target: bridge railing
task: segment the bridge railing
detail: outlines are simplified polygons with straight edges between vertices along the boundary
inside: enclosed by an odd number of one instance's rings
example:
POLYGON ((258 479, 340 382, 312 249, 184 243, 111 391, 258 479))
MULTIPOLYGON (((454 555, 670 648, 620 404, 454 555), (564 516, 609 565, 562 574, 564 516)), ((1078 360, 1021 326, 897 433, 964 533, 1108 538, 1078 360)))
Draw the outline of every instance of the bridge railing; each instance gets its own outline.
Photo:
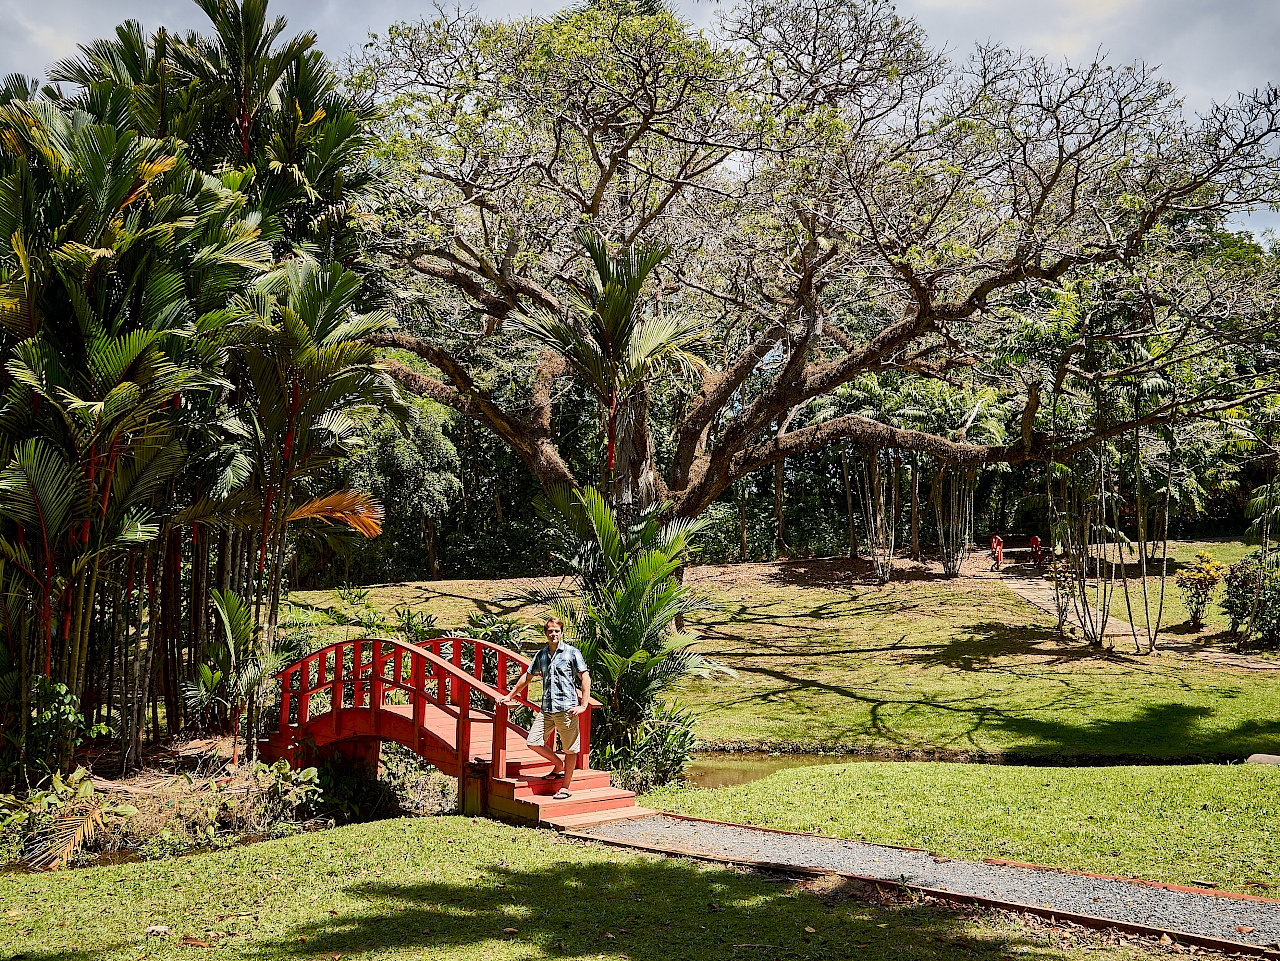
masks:
MULTIPOLYGON (((472 702, 479 700, 481 712, 492 713, 491 770, 495 776, 505 775, 508 730, 528 733, 510 720, 508 704, 501 703, 512 687, 511 668, 517 666, 521 675, 532 662, 523 655, 487 641, 466 637, 440 637, 419 645, 388 638, 368 637, 338 642, 310 654, 276 674, 282 685, 280 723, 281 736, 302 728, 312 719, 312 699, 327 701, 327 709, 316 713, 340 712, 349 708, 383 710, 395 692, 402 692, 411 710, 415 732, 423 727, 428 703, 456 712, 455 746, 460 768, 471 757, 472 702), (492 702, 492 712, 485 711, 485 702, 492 702), (484 679, 487 675, 496 679, 492 685, 484 679)), ((580 719, 580 750, 589 757, 591 711, 601 703, 592 697, 580 719)), ((538 707, 521 694, 515 701, 536 711, 538 707)), ((335 731, 340 725, 340 717, 334 717, 335 731)))

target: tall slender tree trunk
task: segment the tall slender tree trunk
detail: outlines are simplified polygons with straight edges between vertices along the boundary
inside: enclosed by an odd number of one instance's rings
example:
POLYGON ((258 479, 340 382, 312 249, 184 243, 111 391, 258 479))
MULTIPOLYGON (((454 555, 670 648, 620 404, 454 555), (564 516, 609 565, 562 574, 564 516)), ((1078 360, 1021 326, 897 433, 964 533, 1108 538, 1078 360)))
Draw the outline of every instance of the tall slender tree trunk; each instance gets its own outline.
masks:
POLYGON ((440 569, 437 548, 437 532, 435 518, 427 517, 423 524, 424 543, 427 553, 429 578, 437 581, 440 577, 440 569))
POLYGON ((853 558, 858 557, 858 552, 853 494, 850 477, 847 449, 842 448, 840 453, 841 465, 841 472, 845 498, 848 530, 848 557, 853 558))
POLYGON ((911 556, 913 560, 920 560, 921 556, 920 543, 920 527, 921 519, 920 515, 919 478, 919 456, 913 453, 911 464, 911 512, 910 516, 911 556))
POLYGON ((775 527, 775 550, 779 557, 787 556, 790 552, 785 535, 785 458, 780 458, 774 465, 774 505, 775 527))

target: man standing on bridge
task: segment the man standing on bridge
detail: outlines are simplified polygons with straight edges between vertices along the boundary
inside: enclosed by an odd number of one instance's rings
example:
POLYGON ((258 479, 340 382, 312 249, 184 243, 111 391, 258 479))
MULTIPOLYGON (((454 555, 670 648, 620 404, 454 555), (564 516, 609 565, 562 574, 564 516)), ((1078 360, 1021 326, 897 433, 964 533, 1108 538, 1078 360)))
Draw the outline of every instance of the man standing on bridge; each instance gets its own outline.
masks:
POLYGON ((552 617, 545 626, 546 646, 537 653, 528 669, 501 702, 509 705, 525 690, 534 674, 542 677, 542 712, 536 713, 527 741, 529 748, 553 764, 553 770, 545 776, 545 780, 555 780, 563 775, 565 782, 553 798, 564 799, 571 797, 570 786, 576 769, 580 747, 579 716, 586 711, 590 696, 590 675, 585 660, 578 649, 563 641, 563 625, 560 619, 552 617), (565 756, 563 762, 554 750, 557 733, 565 756), (581 697, 578 690, 579 681, 581 685, 581 697))

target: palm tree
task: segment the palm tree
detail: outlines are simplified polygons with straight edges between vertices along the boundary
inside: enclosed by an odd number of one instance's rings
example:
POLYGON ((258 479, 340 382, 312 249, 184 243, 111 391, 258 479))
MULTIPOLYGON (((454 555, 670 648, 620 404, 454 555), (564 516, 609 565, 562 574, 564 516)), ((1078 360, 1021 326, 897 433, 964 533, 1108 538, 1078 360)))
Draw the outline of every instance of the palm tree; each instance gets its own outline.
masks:
POLYGON ((29 629, 23 629, 22 665, 79 697, 84 688, 95 600, 103 580, 113 577, 126 554, 155 540, 167 514, 163 490, 181 466, 186 452, 180 427, 182 397, 209 391, 216 381, 196 342, 228 319, 219 307, 245 277, 266 267, 268 251, 238 214, 243 201, 193 172, 180 145, 93 122, 86 114, 39 99, 0 106, 0 336, 8 358, 0 400, 0 566, 0 579, 15 571, 27 585, 29 629))
POLYGON ((279 607, 287 527, 298 520, 319 519, 342 523, 370 537, 380 532, 381 508, 369 496, 344 490, 315 496, 306 487, 329 465, 348 454, 363 435, 360 412, 376 406, 407 417, 408 409, 365 338, 393 327, 393 318, 384 311, 360 314, 353 311, 361 283, 360 277, 338 266, 321 267, 309 260, 293 260, 261 279, 250 294, 236 299, 241 339, 231 350, 229 370, 242 389, 235 406, 252 476, 249 486, 239 495, 239 512, 257 511, 260 519, 256 571, 259 582, 254 613, 261 624, 265 613, 265 648, 272 650, 279 607))
MULTIPOLYGON (((630 246, 614 257, 603 240, 584 228, 578 238, 591 257, 595 270, 586 293, 573 292, 563 317, 542 308, 513 318, 514 329, 558 353, 594 394, 602 409, 606 442, 605 480, 617 503, 631 503, 633 471, 616 471, 620 412, 635 402, 648 379, 664 364, 700 365, 690 349, 705 335, 703 323, 688 315, 671 315, 645 309, 642 297, 646 279, 669 253, 669 249, 642 245, 630 246)), ((629 418, 633 430, 645 430, 642 418, 629 418)), ((641 484, 641 507, 648 494, 641 484)), ((648 450, 647 442, 636 446, 648 450)))
POLYGON ((163 27, 148 37, 139 21, 130 20, 116 27, 114 38, 99 38, 79 46, 79 55, 56 63, 50 70, 50 80, 78 85, 81 90, 65 101, 101 119, 157 138, 176 137, 186 142, 199 162, 209 150, 206 102, 198 83, 183 72, 174 55, 181 45, 163 27))
POLYGON ((601 720, 594 729, 593 744, 600 755, 623 744, 651 718, 669 712, 666 697, 684 679, 732 672, 691 649, 697 637, 677 628, 677 621, 711 606, 680 583, 675 573, 686 561, 692 538, 706 525, 702 520, 659 520, 667 505, 659 504, 629 524, 622 523, 601 493, 592 488, 579 491, 560 488, 549 492, 540 509, 557 541, 554 555, 571 573, 572 585, 568 590, 533 589, 520 595, 527 601, 548 605, 566 623, 567 631, 591 668, 594 695, 604 704, 601 720))
POLYGON ((199 169, 234 168, 234 176, 223 175, 229 186, 244 192, 261 212, 264 235, 279 243, 281 256, 297 243, 307 244, 311 255, 353 261, 356 252, 351 222, 355 202, 373 177, 367 158, 373 146, 368 130, 373 108, 341 93, 329 62, 312 47, 315 37, 308 32, 276 45, 287 24, 284 18, 267 19, 265 0, 198 0, 214 25, 215 36, 175 38, 162 28, 148 37, 139 23, 131 20, 116 28, 116 35, 81 45, 79 55, 54 65, 51 79, 80 85, 81 91, 65 101, 113 125, 131 127, 154 137, 181 137, 199 169))
POLYGON ((187 35, 178 54, 183 69, 202 84, 205 95, 226 120, 229 146, 238 151, 241 163, 250 163, 255 151, 255 137, 262 135, 261 116, 268 113, 279 84, 289 69, 317 41, 314 32, 301 33, 276 47, 276 43, 287 26, 286 17, 267 18, 267 0, 194 0, 209 18, 214 30, 212 39, 192 32, 187 35))

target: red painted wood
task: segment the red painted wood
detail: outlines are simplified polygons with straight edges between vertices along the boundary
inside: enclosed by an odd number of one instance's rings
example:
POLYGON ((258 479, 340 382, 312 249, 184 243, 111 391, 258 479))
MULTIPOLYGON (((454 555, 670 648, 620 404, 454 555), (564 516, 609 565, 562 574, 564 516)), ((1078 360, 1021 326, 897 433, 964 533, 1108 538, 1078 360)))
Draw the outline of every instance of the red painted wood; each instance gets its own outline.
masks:
MULTIPOLYGON (((501 646, 470 638, 439 638, 423 646, 379 638, 362 638, 335 643, 276 674, 282 683, 280 725, 269 746, 276 756, 300 761, 304 744, 319 749, 344 742, 367 754, 371 743, 389 739, 405 745, 447 774, 461 776, 469 759, 489 762, 491 771, 489 792, 496 813, 522 820, 540 820, 550 809, 561 815, 633 805, 630 793, 611 788, 606 773, 581 769, 574 784, 574 797, 563 803, 549 799, 557 784, 539 779, 551 766, 527 747, 525 729, 511 723, 507 706, 496 702, 508 692, 511 666, 527 669, 529 660, 501 646), (316 716, 311 709, 311 695, 326 688, 330 693, 329 710, 316 716), (388 704, 387 690, 404 690, 406 704, 388 704), (486 665, 496 669, 495 687, 484 681, 486 665), (346 703, 345 682, 352 683, 351 703, 346 703), (469 647, 471 662, 466 668, 464 653, 469 647), (484 711, 471 706, 485 702, 484 711)), ((593 698, 582 718, 584 755, 589 747, 590 710, 600 703, 593 698)), ((523 696, 517 701, 533 708, 523 696)))
POLYGON ((353 668, 352 672, 353 684, 353 707, 359 708, 364 706, 365 700, 362 679, 362 661, 363 645, 361 641, 354 641, 353 646, 353 668))
MULTIPOLYGON (((449 702, 456 706, 462 703, 461 679, 456 673, 451 676, 449 702)), ((461 665, 462 643, 457 639, 452 639, 450 663, 461 673, 461 665)))

